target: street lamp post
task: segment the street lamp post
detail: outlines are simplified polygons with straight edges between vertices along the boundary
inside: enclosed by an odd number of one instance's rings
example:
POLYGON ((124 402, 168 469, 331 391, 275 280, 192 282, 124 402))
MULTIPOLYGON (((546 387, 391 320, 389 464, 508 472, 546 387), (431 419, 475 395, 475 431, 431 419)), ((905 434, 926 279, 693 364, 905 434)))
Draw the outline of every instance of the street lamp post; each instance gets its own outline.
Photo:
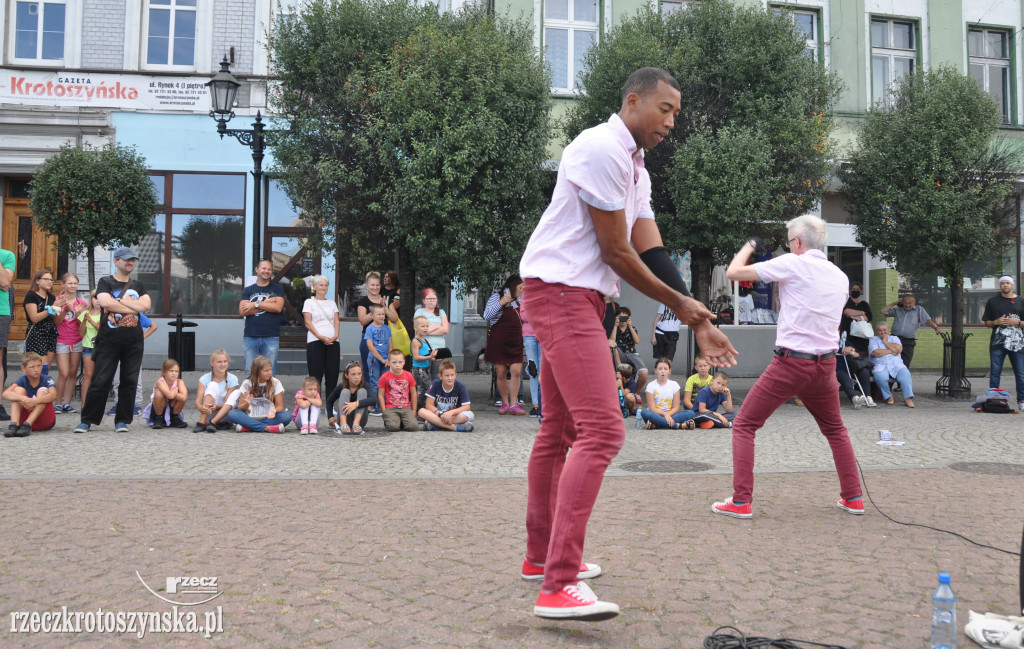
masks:
POLYGON ((225 135, 233 136, 242 144, 251 148, 254 166, 253 173, 254 180, 252 237, 253 266, 261 260, 260 223, 262 216, 261 206, 262 184, 262 164, 265 147, 265 133, 274 131, 267 131, 258 110, 252 129, 227 129, 227 122, 235 116, 233 109, 236 94, 240 84, 229 70, 229 63, 226 55, 221 63, 221 70, 206 84, 210 89, 212 108, 209 115, 216 120, 218 133, 222 140, 225 135))

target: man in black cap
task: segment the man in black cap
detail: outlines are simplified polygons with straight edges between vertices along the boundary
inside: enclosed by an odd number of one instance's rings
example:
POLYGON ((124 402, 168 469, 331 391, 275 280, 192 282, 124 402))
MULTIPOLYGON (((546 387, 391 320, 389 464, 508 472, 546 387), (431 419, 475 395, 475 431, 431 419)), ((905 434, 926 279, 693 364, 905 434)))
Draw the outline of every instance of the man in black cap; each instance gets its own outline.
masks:
POLYGON ((81 422, 72 432, 79 433, 88 432, 92 424, 99 425, 103 418, 106 398, 111 388, 114 373, 121 364, 121 377, 115 421, 115 431, 128 433, 133 417, 134 397, 144 352, 143 334, 138 315, 151 309, 151 300, 142 284, 130 277, 138 257, 130 247, 119 247, 113 254, 116 271, 112 276, 103 277, 97 282, 96 299, 101 308, 100 324, 94 345, 93 357, 95 365, 93 379, 81 408, 81 422))

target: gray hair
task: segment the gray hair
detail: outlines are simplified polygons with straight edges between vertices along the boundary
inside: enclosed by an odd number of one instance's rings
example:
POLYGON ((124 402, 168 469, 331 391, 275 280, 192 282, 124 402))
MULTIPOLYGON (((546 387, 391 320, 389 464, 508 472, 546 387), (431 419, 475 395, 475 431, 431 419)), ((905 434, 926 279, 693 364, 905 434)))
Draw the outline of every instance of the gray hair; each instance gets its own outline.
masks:
POLYGON ((310 280, 310 284, 314 287, 321 282, 327 282, 329 286, 329 279, 322 275, 313 275, 310 280))
POLYGON ((799 237, 805 249, 813 249, 824 250, 827 234, 827 227, 825 222, 820 218, 812 214, 804 214, 791 220, 786 224, 787 230, 793 237, 799 237))

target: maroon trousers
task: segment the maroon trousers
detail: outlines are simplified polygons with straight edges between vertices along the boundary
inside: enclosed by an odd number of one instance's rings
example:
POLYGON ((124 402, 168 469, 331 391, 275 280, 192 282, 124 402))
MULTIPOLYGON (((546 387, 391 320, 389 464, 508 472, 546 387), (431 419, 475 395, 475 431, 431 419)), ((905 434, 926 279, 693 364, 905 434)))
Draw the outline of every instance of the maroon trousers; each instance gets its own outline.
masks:
POLYGON ((775 410, 794 395, 803 401, 829 443, 840 482, 840 494, 843 500, 862 496, 856 457, 846 429, 841 418, 834 357, 823 361, 774 356, 771 362, 744 400, 733 425, 734 502, 751 502, 754 482, 754 441, 756 433, 775 410))
POLYGON ((543 416, 528 464, 527 561, 545 566, 544 590, 555 591, 576 582, 582 558, 586 527, 607 467, 618 453, 624 441, 625 429, 619 407, 615 377, 608 363, 608 340, 601 323, 606 309, 602 296, 594 290, 547 283, 531 277, 525 281, 524 302, 544 354, 541 375, 543 416))

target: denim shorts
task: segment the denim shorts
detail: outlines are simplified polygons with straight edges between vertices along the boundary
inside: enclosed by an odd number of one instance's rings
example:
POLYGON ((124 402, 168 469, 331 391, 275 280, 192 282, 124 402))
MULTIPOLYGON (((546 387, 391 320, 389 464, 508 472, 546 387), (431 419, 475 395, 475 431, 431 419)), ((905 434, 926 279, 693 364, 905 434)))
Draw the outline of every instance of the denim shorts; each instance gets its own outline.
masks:
POLYGON ((83 353, 83 345, 81 340, 73 345, 71 345, 60 343, 56 343, 56 354, 66 354, 74 352, 77 353, 83 353))
POLYGON ((82 357, 85 358, 91 357, 93 351, 93 347, 83 347, 82 353, 82 357))

